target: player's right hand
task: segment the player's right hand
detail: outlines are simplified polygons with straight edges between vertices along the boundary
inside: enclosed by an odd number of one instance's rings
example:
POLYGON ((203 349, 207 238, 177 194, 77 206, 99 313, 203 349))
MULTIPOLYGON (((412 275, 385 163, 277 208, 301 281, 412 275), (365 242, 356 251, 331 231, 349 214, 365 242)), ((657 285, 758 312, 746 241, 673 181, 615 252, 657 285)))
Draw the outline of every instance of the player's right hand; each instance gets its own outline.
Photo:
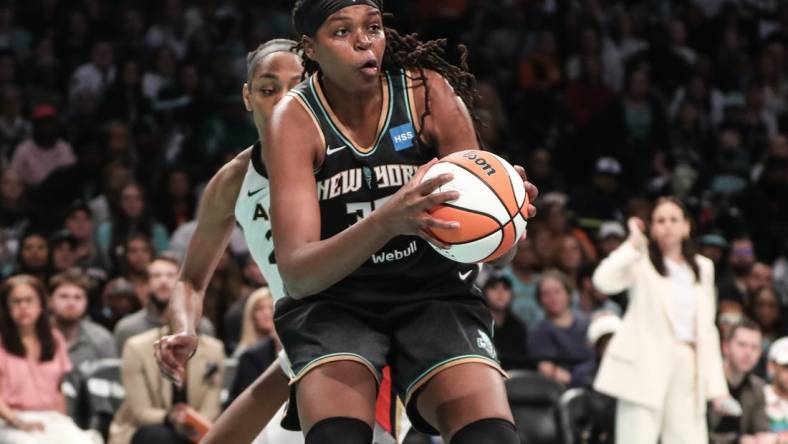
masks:
POLYGON ((639 217, 632 217, 628 219, 629 234, 627 241, 638 250, 644 250, 648 246, 648 241, 644 233, 645 229, 645 223, 639 217))
POLYGON ((182 332, 175 334, 165 336, 158 340, 154 344, 154 354, 162 374, 178 386, 182 386, 185 376, 186 363, 194 354, 196 350, 198 342, 197 334, 192 333, 182 332))
POLYGON ((454 191, 432 193, 453 179, 452 174, 443 174, 422 182, 423 177, 431 166, 438 162, 437 158, 420 167, 410 181, 396 192, 379 211, 380 218, 386 228, 392 236, 403 235, 416 235, 442 248, 449 248, 446 244, 438 240, 431 232, 431 228, 452 229, 459 228, 459 222, 442 220, 431 216, 429 210, 444 202, 459 199, 459 193, 454 191))

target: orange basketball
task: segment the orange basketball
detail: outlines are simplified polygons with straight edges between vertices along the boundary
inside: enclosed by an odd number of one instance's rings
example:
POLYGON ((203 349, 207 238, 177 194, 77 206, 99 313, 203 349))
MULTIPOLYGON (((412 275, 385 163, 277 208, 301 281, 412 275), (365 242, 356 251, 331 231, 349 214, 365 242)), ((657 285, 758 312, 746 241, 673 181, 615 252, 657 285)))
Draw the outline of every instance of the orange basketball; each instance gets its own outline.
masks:
POLYGON ((478 150, 469 150, 450 154, 443 158, 426 172, 423 181, 445 173, 452 173, 453 180, 441 187, 435 192, 458 191, 461 197, 437 206, 430 211, 436 218, 459 222, 460 228, 455 230, 433 229, 433 233, 436 238, 449 245, 448 249, 434 247, 439 253, 455 261, 465 263, 487 262, 496 259, 513 247, 525 231, 528 212, 528 197, 521 178, 514 168, 507 161, 492 153, 478 150))

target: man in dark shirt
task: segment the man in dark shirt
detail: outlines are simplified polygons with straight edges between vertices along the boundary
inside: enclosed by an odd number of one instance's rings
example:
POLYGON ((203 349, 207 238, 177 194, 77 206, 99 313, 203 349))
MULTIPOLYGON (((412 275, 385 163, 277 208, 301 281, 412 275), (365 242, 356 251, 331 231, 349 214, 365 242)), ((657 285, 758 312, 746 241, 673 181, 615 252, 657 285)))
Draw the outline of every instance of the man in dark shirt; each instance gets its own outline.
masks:
POLYGON ((508 277, 493 275, 486 281, 483 289, 486 301, 493 315, 495 324, 493 341, 503 368, 510 369, 527 368, 529 364, 527 345, 527 329, 525 324, 511 313, 512 284, 508 277))
POLYGON ((765 381, 751 373, 760 358, 761 352, 762 333, 759 326, 751 321, 744 320, 731 328, 722 345, 724 370, 731 396, 741 404, 742 415, 738 417, 730 416, 721 417, 712 409, 708 409, 710 437, 713 444, 766 442, 769 436, 770 425, 766 412, 764 393, 765 381))

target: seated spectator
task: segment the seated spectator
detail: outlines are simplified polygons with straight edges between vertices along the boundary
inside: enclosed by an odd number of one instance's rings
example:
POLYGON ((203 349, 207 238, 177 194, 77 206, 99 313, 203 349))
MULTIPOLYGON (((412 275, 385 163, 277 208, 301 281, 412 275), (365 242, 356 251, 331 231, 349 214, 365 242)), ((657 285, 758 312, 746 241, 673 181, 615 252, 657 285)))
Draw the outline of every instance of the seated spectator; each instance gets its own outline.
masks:
POLYGON ((698 253, 708 258, 714 262, 716 272, 715 275, 715 280, 718 284, 722 275, 722 270, 724 270, 725 266, 724 262, 725 254, 729 246, 727 241, 720 233, 712 232, 698 237, 698 253))
POLYGON ((596 372, 607 349, 608 344, 612 338, 619 329, 621 324, 621 319, 618 314, 605 311, 601 311, 595 315, 588 328, 587 335, 588 343, 594 348, 596 359, 584 365, 577 366, 575 370, 576 377, 579 382, 578 386, 591 389, 596 372))
POLYGON ((121 375, 126 394, 126 399, 110 425, 109 444, 150 444, 154 443, 185 444, 197 442, 194 429, 187 422, 187 415, 197 416, 208 422, 215 420, 221 411, 220 398, 224 374, 224 357, 221 341, 200 335, 197 350, 186 366, 186 381, 183 387, 177 387, 161 374, 152 351, 154 342, 169 331, 167 327, 152 329, 130 338, 123 350, 121 375))
POLYGON ((720 337, 725 338, 731 333, 732 328, 740 323, 744 320, 744 309, 742 305, 738 300, 732 299, 720 299, 718 304, 717 319, 717 326, 720 331, 720 337))
POLYGON ((502 275, 508 277, 512 285, 512 295, 511 312, 527 325, 533 325, 544 317, 543 311, 536 299, 536 289, 540 275, 541 263, 533 245, 534 241, 530 237, 519 241, 517 251, 511 263, 502 271, 502 275))
POLYGON ((94 442, 90 434, 79 429, 70 417, 65 415, 65 400, 59 386, 63 378, 72 368, 67 352, 67 347, 62 335, 51 327, 46 311, 46 291, 42 282, 30 275, 19 275, 7 279, 0 288, 0 331, 2 336, 0 346, 0 417, 3 421, 0 427, 0 444, 41 444, 56 443, 79 444, 94 442))
POLYGON ((154 250, 149 237, 142 233, 134 233, 127 238, 121 248, 120 274, 130 282, 134 288, 140 305, 145 305, 150 293, 148 285, 148 275, 147 270, 152 261, 155 256, 154 250))
POLYGON ((100 307, 94 307, 95 311, 91 315, 94 321, 106 328, 109 331, 114 331, 116 324, 123 318, 139 310, 140 306, 138 298, 133 285, 126 279, 121 277, 114 279, 107 283, 102 292, 101 297, 102 302, 100 307))
POLYGON ((608 221, 602 223, 597 233, 599 258, 603 259, 609 255, 613 251, 626 239, 626 231, 621 223, 616 221, 608 221))
POLYGON ((617 316, 622 316, 622 310, 618 303, 611 299, 610 296, 601 292, 593 285, 592 278, 595 266, 589 265, 580 269, 576 283, 578 288, 579 298, 579 307, 580 311, 590 317, 599 312, 605 312, 614 314, 617 316))
POLYGON ((40 231, 30 230, 21 238, 17 258, 16 264, 6 264, 3 270, 3 276, 10 276, 16 274, 27 274, 32 275, 44 282, 47 280, 51 272, 50 256, 48 243, 46 237, 40 231))
POLYGON ((0 171, 0 262, 7 263, 13 260, 13 256, 17 252, 19 239, 28 227, 34 208, 26 197, 25 186, 18 175, 13 171, 7 168, 0 171))
POLYGON ((749 309, 751 302, 747 297, 747 293, 746 280, 749 273, 756 260, 754 252, 754 247, 750 238, 746 236, 737 236, 732 239, 727 262, 728 266, 721 275, 718 281, 718 285, 720 298, 734 299, 739 300, 746 309, 749 309))
POLYGON ((732 327, 724 338, 722 346, 724 371, 731 396, 741 405, 742 415, 738 417, 730 416, 721 416, 712 409, 708 411, 710 436, 712 444, 775 442, 767 440, 771 437, 769 420, 766 414, 764 393, 765 381, 752 373, 761 355, 761 333, 758 325, 747 319, 732 327))
POLYGON ((63 227, 73 235, 77 242, 76 253, 77 259, 77 263, 83 266, 91 266, 95 267, 100 265, 100 259, 95 241, 94 225, 92 217, 92 212, 87 204, 82 201, 75 201, 66 211, 64 219, 63 227))
POLYGON ((118 358, 114 337, 103 327, 91 321, 85 317, 88 300, 87 292, 88 280, 79 270, 72 270, 53 276, 50 280, 51 295, 49 301, 49 306, 54 324, 64 337, 68 345, 68 351, 70 360, 75 369, 81 369, 82 364, 105 358, 118 358))
POLYGON ((50 237, 49 242, 50 260, 53 273, 62 272, 72 268, 76 265, 77 258, 76 253, 77 242, 75 237, 71 233, 66 230, 60 230, 50 237))
POLYGON ((607 349, 608 344, 620 327, 621 319, 612 313, 600 312, 594 318, 589 326, 587 335, 588 341, 595 348, 597 359, 584 365, 577 366, 574 373, 578 374, 579 385, 587 391, 583 398, 585 402, 582 408, 584 415, 579 435, 576 435, 577 442, 591 444, 615 444, 615 421, 616 399, 596 391, 592 387, 593 379, 601 361, 607 349))
POLYGON ((764 339, 764 350, 769 348, 769 344, 778 338, 782 337, 786 332, 784 319, 780 309, 779 301, 772 287, 770 286, 761 289, 754 297, 753 301, 752 312, 753 318, 762 330, 764 339))
POLYGON ((242 325, 240 341, 232 356, 238 359, 244 351, 263 340, 272 339, 276 338, 276 333, 274 329, 273 318, 274 304, 271 292, 266 286, 251 293, 245 304, 242 325))
POLYGON ((773 343, 769 350, 768 357, 768 366, 771 377, 771 384, 765 386, 764 391, 766 406, 766 413, 769 420, 771 431, 777 434, 779 438, 778 442, 788 442, 788 338, 781 338, 773 343))
POLYGON ((49 174, 59 168, 71 165, 77 161, 71 146, 68 142, 58 137, 58 116, 57 111, 52 105, 42 104, 35 108, 32 115, 33 125, 32 138, 25 140, 16 148, 9 168, 15 172, 27 186, 34 186, 43 182, 49 174))
POLYGON ((512 291, 512 283, 508 277, 493 275, 485 282, 483 290, 486 301, 494 319, 494 330, 493 341, 501 364, 504 369, 526 368, 529 366, 527 345, 528 339, 526 324, 518 319, 511 311, 512 291))
POLYGON ((577 386, 581 381, 573 380, 572 373, 575 367, 593 360, 594 356, 593 350, 586 345, 586 334, 589 323, 588 319, 583 315, 575 313, 570 309, 571 285, 565 276, 557 271, 548 271, 543 274, 537 288, 537 298, 545 313, 545 318, 533 326, 529 334, 529 349, 531 360, 537 363, 538 372, 568 386, 577 386))
POLYGON ((273 327, 273 300, 269 288, 261 288, 252 293, 249 297, 245 308, 242 339, 235 352, 238 357, 238 363, 235 377, 232 384, 227 406, 259 377, 267 367, 277 359, 277 353, 283 348, 273 327), (243 345, 249 342, 253 342, 248 346, 243 345))
MULTIPOLYGON (((123 350, 124 343, 129 338, 155 328, 161 328, 165 323, 165 316, 177 280, 178 262, 172 255, 165 254, 155 258, 148 268, 148 283, 150 294, 146 304, 142 309, 120 320, 113 331, 118 350, 123 350)), ((214 327, 207 319, 203 318, 199 326, 199 333, 214 336, 214 327)))
POLYGON ((123 251, 119 249, 130 234, 137 233, 142 233, 150 238, 157 253, 164 251, 168 248, 169 236, 165 227, 161 224, 154 220, 150 212, 149 202, 143 192, 141 185, 133 182, 124 185, 120 188, 117 198, 111 201, 112 213, 110 221, 102 223, 98 228, 96 237, 97 245, 109 264, 117 265, 122 255, 123 251))

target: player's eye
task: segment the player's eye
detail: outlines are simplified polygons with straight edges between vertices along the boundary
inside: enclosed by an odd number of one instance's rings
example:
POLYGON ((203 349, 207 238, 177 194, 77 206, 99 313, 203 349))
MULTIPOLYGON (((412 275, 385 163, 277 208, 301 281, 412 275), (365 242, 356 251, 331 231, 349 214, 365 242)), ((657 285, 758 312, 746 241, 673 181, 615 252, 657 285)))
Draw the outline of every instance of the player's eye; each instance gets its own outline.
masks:
POLYGON ((380 24, 375 23, 375 24, 370 25, 369 28, 370 32, 375 33, 376 33, 380 32, 382 28, 380 24))
POLYGON ((341 27, 342 28, 338 28, 334 33, 335 36, 340 37, 344 37, 348 35, 349 35, 349 31, 347 28, 341 27))

